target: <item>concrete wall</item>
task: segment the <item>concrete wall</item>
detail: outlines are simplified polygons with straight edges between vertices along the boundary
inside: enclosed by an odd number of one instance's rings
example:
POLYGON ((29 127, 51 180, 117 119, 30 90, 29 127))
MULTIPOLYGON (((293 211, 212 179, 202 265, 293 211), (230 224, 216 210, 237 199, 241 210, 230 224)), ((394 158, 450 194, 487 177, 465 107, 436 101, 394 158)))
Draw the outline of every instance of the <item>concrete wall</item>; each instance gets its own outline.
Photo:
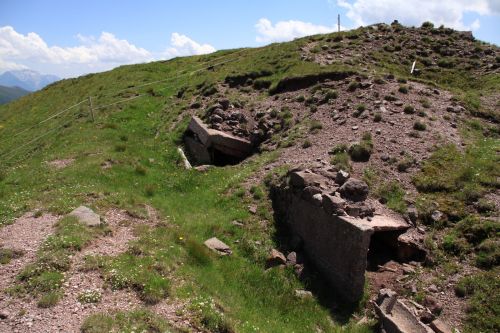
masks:
POLYGON ((362 225, 356 225, 350 222, 345 218, 340 216, 328 215, 323 209, 303 199, 299 195, 292 193, 286 203, 288 207, 287 222, 293 233, 300 236, 304 242, 303 249, 309 259, 314 263, 340 295, 352 302, 359 300, 363 294, 367 261, 367 254, 370 243, 370 238, 373 232, 372 228, 362 225))

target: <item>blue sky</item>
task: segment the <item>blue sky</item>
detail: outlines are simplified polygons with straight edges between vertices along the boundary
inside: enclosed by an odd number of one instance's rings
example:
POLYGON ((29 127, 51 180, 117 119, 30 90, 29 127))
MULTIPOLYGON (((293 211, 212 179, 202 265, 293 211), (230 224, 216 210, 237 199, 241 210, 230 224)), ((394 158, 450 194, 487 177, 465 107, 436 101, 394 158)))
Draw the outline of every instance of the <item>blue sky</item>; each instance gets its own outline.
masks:
POLYGON ((28 68, 65 77, 109 69, 122 64, 148 61, 186 55, 206 53, 221 49, 249 46, 258 46, 277 41, 284 41, 305 35, 335 30, 337 14, 341 15, 343 29, 379 22, 389 23, 395 19, 407 25, 419 25, 426 20, 463 30, 472 30, 476 38, 500 45, 500 0, 406 0, 303 0, 204 1, 200 0, 168 1, 93 0, 75 1, 47 0, 43 1, 1 0, 0 5, 0 72, 18 68, 28 68))

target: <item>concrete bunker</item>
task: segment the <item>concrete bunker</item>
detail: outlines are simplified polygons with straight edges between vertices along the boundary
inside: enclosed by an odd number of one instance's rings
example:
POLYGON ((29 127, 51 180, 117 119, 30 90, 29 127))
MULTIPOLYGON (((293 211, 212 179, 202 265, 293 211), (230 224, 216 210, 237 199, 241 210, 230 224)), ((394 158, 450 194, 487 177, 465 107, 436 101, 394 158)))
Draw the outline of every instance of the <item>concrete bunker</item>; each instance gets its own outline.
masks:
POLYGON ((204 124, 202 120, 195 116, 193 116, 184 135, 184 142, 188 159, 194 165, 202 165, 209 164, 218 166, 231 165, 237 164, 252 154, 254 148, 252 144, 249 140, 229 134, 225 132, 209 128, 204 124))
POLYGON ((422 255, 421 250, 410 240, 404 241, 403 239, 410 227, 405 221, 382 215, 373 215, 373 210, 366 201, 367 191, 362 185, 363 182, 353 179, 345 181, 339 178, 333 170, 309 170, 292 170, 282 182, 272 188, 271 195, 276 216, 278 220, 287 230, 292 238, 301 238, 301 250, 323 275, 335 291, 347 301, 356 302, 362 297, 365 283, 365 270, 374 269, 390 260, 406 261, 422 255))

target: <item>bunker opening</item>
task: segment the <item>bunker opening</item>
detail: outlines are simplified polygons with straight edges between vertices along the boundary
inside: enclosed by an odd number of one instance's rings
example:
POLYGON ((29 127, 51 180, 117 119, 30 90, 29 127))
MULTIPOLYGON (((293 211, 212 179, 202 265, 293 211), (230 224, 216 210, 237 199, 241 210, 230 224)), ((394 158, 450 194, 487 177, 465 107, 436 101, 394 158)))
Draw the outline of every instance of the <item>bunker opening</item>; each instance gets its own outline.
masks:
POLYGON ((398 256, 398 237, 404 232, 399 230, 393 230, 389 231, 384 231, 374 232, 371 237, 367 255, 367 271, 377 271, 379 267, 384 265, 390 261, 400 261, 400 258, 398 256))
POLYGON ((254 151, 254 145, 247 139, 232 135, 225 132, 209 128, 197 117, 193 116, 184 135, 183 139, 186 150, 186 154, 189 161, 192 165, 210 165, 221 166, 238 164, 251 155, 254 151))

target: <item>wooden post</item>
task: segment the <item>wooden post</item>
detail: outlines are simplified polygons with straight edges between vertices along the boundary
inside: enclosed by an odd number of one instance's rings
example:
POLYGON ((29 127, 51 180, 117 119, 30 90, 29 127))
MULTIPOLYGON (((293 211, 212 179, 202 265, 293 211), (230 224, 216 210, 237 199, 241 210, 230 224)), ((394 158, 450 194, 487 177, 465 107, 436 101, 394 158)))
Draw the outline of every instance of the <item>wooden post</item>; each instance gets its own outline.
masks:
POLYGON ((95 122, 94 112, 93 111, 92 98, 90 95, 88 98, 89 104, 89 108, 91 116, 92 122, 95 122))
POLYGON ((338 14, 338 32, 340 32, 340 14, 338 14))

